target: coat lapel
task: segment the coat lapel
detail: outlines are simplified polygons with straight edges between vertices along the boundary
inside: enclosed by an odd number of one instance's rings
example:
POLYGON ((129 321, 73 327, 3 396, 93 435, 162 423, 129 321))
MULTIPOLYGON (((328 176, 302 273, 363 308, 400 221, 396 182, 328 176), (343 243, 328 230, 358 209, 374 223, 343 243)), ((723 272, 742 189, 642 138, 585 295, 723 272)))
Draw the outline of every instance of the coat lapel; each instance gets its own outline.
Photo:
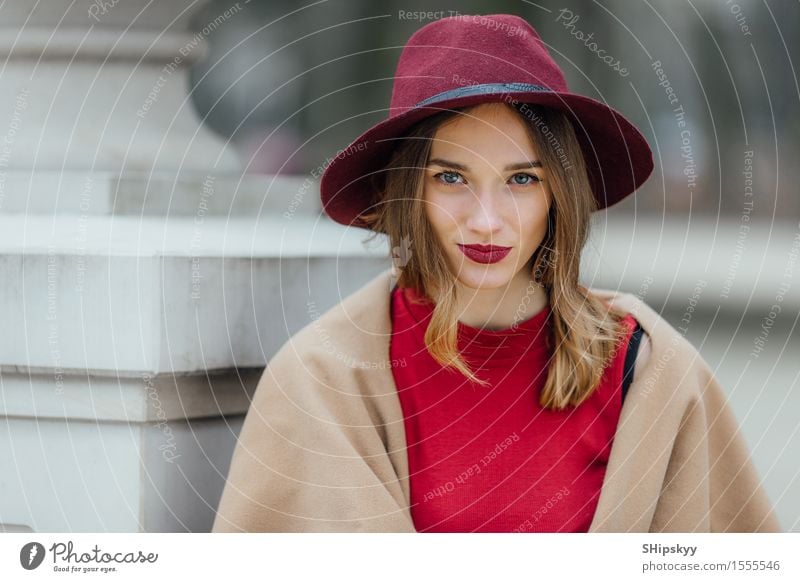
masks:
MULTIPOLYGON (((647 363, 637 372, 624 402, 594 517, 588 532, 709 531, 781 531, 760 484, 735 420, 713 375, 694 347, 649 306, 633 295, 601 289, 588 289, 593 294, 634 315, 650 338, 652 351, 647 363), (714 471, 708 461, 724 454, 727 465, 714 471), (710 437, 727 445, 723 452, 707 444, 710 437), (706 409, 712 411, 720 419, 702 416, 706 409), (729 469, 738 467, 738 472, 730 478, 729 469), (729 491, 734 486, 743 492, 736 494, 729 491), (710 477, 721 475, 715 484, 710 477), (714 499, 715 488, 722 492, 714 499)), ((402 411, 390 365, 391 313, 391 268, 380 273, 340 305, 349 321, 357 323, 344 338, 348 349, 376 367, 360 370, 360 385, 394 471, 392 482, 385 484, 410 523, 410 496, 406 442, 402 411)))

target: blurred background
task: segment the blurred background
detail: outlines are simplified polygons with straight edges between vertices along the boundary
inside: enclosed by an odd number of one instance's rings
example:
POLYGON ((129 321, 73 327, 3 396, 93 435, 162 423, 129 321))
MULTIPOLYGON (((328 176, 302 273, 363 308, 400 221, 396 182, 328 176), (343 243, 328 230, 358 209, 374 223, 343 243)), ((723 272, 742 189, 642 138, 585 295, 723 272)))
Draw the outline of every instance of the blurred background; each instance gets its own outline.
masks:
POLYGON ((392 77, 403 45, 417 29, 442 15, 512 13, 527 19, 539 33, 575 91, 609 103, 639 127, 654 151, 656 171, 636 195, 597 215, 584 258, 584 283, 637 294, 685 335, 715 371, 728 395, 785 531, 800 531, 799 339, 800 287, 800 164, 800 4, 793 2, 682 0, 534 2, 461 0, 452 2, 333 0, 304 4, 285 1, 112 2, 52 0, 43 5, 13 0, 0 7, 0 267, 4 276, 0 307, 7 331, 1 336, 0 529, 8 531, 209 531, 241 423, 263 366, 288 337, 391 264, 384 240, 365 245, 366 232, 337 226, 319 211, 319 176, 331 157, 388 114, 392 77), (611 67, 590 47, 589 38, 619 64, 611 67))
MULTIPOLYGON (((800 216, 800 196, 792 195, 800 169, 790 161, 800 157, 800 123, 796 63, 800 48, 800 8, 793 2, 682 2, 578 1, 569 3, 502 1, 410 2, 393 0, 376 4, 356 1, 315 3, 304 8, 292 1, 252 2, 213 37, 209 59, 192 71, 193 100, 208 126, 235 143, 247 159, 248 171, 309 171, 387 115, 394 69, 403 45, 413 32, 439 15, 511 13, 524 17, 535 27, 567 76, 571 90, 611 103, 632 120, 647 137, 658 159, 657 174, 633 197, 620 204, 618 211, 739 217, 742 207, 744 150, 754 150, 753 165, 758 177, 758 199, 753 210, 753 219, 800 216), (682 104, 697 167, 696 185, 688 189, 681 152, 681 137, 673 110, 682 104), (577 38, 579 31, 588 36, 630 72, 622 77, 577 38), (277 152, 267 138, 274 130, 303 144, 299 151, 277 152), (678 100, 672 104, 652 65, 659 60, 678 100), (434 16, 410 18, 416 12, 434 16), (780 196, 778 181, 787 187, 780 196)), ((216 0, 209 3, 197 23, 223 11, 227 2, 216 0)))

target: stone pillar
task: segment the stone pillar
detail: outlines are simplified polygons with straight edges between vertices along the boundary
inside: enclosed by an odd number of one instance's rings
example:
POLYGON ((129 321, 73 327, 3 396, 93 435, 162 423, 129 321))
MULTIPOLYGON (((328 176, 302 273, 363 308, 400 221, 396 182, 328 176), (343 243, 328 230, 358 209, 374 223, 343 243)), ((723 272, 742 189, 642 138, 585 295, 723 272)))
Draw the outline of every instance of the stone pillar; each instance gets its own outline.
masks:
POLYGON ((196 31, 187 29, 190 18, 204 3, 181 0, 167 2, 82 0, 50 0, 36 4, 23 0, 10 0, 3 5, 0 21, 0 57, 3 63, 0 111, 7 121, 11 112, 19 112, 7 168, 64 172, 109 171, 220 173, 236 171, 240 165, 233 149, 202 125, 190 101, 188 68, 206 53, 206 38, 226 17, 219 15, 196 31))
POLYGON ((25 0, 8 0, 0 10, 0 188, 0 322, 0 389, 0 530, 68 532, 209 531, 241 423, 265 363, 291 333, 310 322, 309 301, 320 313, 387 265, 378 251, 367 254, 357 233, 345 233, 320 217, 315 180, 242 174, 233 148, 202 125, 188 98, 188 66, 203 55, 205 39, 227 16, 216 15, 193 32, 187 23, 200 4, 186 0, 105 2, 50 0, 35 7, 25 0))

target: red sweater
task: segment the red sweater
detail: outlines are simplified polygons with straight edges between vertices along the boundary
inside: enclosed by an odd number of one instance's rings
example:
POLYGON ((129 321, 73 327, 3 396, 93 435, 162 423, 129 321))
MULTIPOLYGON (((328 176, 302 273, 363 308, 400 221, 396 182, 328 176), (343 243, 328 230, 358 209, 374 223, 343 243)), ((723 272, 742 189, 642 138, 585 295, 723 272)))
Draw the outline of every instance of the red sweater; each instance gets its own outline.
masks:
POLYGON ((420 297, 411 290, 397 287, 392 294, 392 319, 391 358, 401 364, 392 368, 404 416, 410 479, 411 513, 418 532, 587 532, 594 515, 622 403, 621 387, 625 349, 636 322, 630 314, 624 319, 630 331, 610 366, 606 368, 600 387, 581 406, 563 411, 544 410, 538 402, 551 352, 546 339, 550 330, 549 306, 513 329, 494 331, 480 330, 459 322, 459 349, 472 370, 490 386, 473 385, 457 371, 445 370, 428 354, 423 339, 433 308, 431 304, 413 305, 408 298, 420 297))

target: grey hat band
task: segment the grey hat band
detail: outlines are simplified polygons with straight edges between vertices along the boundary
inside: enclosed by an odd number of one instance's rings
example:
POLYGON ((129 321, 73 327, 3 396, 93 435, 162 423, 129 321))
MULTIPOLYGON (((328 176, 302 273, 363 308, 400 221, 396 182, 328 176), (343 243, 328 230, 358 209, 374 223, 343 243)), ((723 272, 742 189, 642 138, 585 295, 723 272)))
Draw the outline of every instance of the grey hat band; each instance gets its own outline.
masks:
POLYGON ((424 99, 416 104, 414 107, 418 107, 429 104, 453 99, 455 98, 481 94, 491 94, 495 93, 500 94, 514 92, 550 92, 551 90, 543 86, 533 84, 514 82, 509 83, 491 83, 471 85, 456 88, 445 91, 424 99))

